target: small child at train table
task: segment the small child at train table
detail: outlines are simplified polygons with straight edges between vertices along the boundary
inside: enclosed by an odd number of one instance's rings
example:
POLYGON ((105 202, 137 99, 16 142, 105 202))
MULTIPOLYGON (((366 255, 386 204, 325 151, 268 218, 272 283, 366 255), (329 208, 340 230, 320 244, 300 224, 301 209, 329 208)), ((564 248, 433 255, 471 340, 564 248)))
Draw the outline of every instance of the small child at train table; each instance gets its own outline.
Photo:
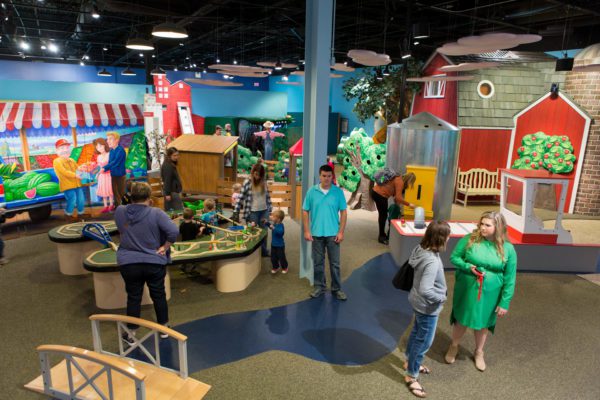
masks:
MULTIPOLYGON (((197 222, 193 220, 195 214, 193 210, 189 208, 185 208, 183 211, 183 220, 179 227, 179 232, 181 236, 181 241, 190 241, 194 240, 201 234, 202 234, 205 228, 202 224, 197 222)), ((190 273, 195 271, 197 265, 193 264, 185 263, 180 268, 182 272, 186 273, 190 273)))
POLYGON ((271 222, 267 225, 272 231, 271 254, 272 268, 271 273, 274 274, 278 272, 281 267, 283 275, 288 272, 288 264, 285 253, 285 247, 284 236, 285 232, 283 222, 282 224, 285 214, 282 210, 276 210, 271 213, 269 218, 271 222))
MULTIPOLYGON (((218 217, 215 208, 215 201, 212 199, 208 199, 204 201, 204 206, 203 213, 200 218, 203 223, 212 225, 217 227, 218 223, 218 217)), ((207 227, 206 234, 212 234, 212 229, 207 227)))

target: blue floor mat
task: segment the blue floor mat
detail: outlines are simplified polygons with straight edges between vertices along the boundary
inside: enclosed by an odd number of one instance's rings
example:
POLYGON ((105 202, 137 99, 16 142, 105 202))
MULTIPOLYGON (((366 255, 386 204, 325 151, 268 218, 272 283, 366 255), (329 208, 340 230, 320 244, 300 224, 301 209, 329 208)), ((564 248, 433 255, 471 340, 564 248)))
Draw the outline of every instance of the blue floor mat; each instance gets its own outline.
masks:
MULTIPOLYGON (((348 301, 338 301, 329 292, 317 299, 307 299, 297 303, 270 309, 219 315, 192 321, 173 328, 188 336, 188 357, 189 371, 193 372, 246 358, 253 355, 272 350, 286 351, 327 363, 343 365, 360 365, 373 362, 390 353, 397 347, 398 341, 411 322, 412 309, 407 299, 408 293, 395 289, 390 282, 398 268, 388 252, 374 258, 353 272, 342 286, 348 297, 348 301)), ((178 363, 176 341, 163 340, 160 346, 163 365, 174 367, 178 363)))

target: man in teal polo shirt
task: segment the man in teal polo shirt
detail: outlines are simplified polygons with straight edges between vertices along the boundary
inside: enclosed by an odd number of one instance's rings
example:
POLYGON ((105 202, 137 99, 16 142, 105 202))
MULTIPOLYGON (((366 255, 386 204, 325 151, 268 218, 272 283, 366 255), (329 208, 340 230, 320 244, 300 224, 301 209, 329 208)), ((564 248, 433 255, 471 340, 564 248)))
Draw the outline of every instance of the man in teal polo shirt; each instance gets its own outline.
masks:
POLYGON ((340 244, 343 240, 347 218, 346 201, 342 189, 332 184, 333 176, 333 168, 329 165, 322 165, 319 170, 319 176, 320 184, 311 187, 307 193, 303 205, 303 215, 304 239, 312 242, 312 256, 314 267, 314 289, 309 295, 314 298, 321 296, 326 291, 325 264, 325 252, 327 252, 329 260, 331 277, 331 290, 338 300, 346 300, 348 296, 341 290, 340 263, 340 244))

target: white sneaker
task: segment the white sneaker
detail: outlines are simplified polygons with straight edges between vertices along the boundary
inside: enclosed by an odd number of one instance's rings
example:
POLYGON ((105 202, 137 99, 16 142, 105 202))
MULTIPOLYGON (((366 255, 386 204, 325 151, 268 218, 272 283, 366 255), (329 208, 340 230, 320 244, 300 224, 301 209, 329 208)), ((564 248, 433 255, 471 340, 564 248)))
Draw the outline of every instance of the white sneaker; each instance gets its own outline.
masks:
MULTIPOLYGON (((165 339, 169 338, 169 335, 165 333, 160 333, 160 338, 165 339)), ((164 324, 165 327, 170 328, 171 328, 171 325, 167 323, 168 324, 164 324)))
POLYGON ((0 258, 0 265, 3 265, 8 263, 9 261, 9 259, 5 257, 1 257, 3 258, 0 258))

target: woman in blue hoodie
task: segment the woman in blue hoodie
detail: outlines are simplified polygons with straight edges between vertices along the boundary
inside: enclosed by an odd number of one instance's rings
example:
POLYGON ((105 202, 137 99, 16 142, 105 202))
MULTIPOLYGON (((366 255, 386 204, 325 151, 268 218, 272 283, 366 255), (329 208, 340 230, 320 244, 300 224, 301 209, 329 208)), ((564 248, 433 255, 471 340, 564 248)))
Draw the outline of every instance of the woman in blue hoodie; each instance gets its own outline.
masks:
MULTIPOLYGON (((170 245, 176 241, 179 232, 177 227, 165 212, 157 208, 151 206, 151 188, 146 182, 136 182, 132 184, 131 193, 132 204, 117 207, 115 214, 115 219, 120 235, 120 243, 117 253, 117 259, 121 274, 125 282, 127 297, 127 316, 140 317, 143 288, 146 283, 154 306, 158 324, 168 325, 169 318, 165 287, 166 267, 170 260, 170 245)), ((128 325, 130 329, 136 329, 137 325, 128 325)))
POLYGON ((414 323, 406 348, 406 362, 404 366, 406 371, 405 382, 412 395, 422 398, 426 397, 426 392, 418 381, 419 373, 429 374, 429 369, 421 364, 434 339, 439 314, 447 297, 447 289, 442 262, 439 255, 440 251, 444 250, 451 231, 448 223, 443 221, 431 221, 428 226, 424 236, 419 245, 415 247, 409 259, 409 263, 414 269, 413 287, 410 291, 408 299, 413 308, 415 314, 414 323))

